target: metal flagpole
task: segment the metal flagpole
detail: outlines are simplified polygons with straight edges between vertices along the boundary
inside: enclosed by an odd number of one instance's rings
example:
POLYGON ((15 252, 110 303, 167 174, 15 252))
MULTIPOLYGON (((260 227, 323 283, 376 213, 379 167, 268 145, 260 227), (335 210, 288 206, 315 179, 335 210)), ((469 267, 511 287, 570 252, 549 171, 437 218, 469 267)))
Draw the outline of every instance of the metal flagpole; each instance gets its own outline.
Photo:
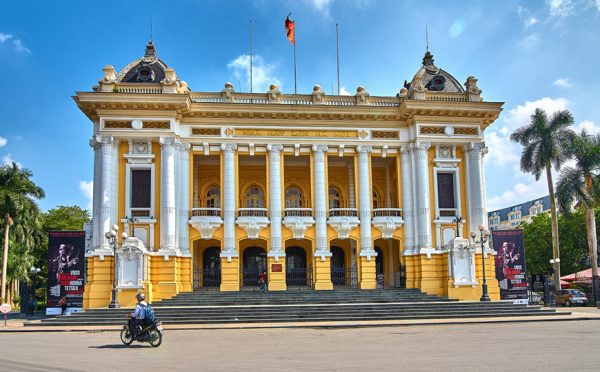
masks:
POLYGON ((252 51, 253 53, 252 47, 253 49, 252 42, 252 19, 250 19, 250 93, 254 92, 253 91, 253 55, 252 51))
POLYGON ((340 95, 340 72, 339 53, 339 31, 338 24, 336 21, 336 49, 337 69, 337 95, 340 95))
POLYGON ((294 75, 294 80, 295 94, 297 94, 297 87, 296 70, 296 45, 295 36, 294 39, 294 75))

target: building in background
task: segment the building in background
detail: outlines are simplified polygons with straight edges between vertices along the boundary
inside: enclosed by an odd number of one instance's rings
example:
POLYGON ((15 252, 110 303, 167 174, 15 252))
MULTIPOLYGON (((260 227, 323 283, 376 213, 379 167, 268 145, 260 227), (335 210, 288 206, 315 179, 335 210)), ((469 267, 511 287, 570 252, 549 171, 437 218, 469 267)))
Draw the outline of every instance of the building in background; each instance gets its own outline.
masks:
POLYGON ((549 195, 541 198, 536 199, 516 205, 491 212, 488 212, 488 218, 490 230, 502 230, 515 229, 523 222, 531 222, 532 217, 541 213, 550 213, 550 202, 549 195))
MULTIPOLYGON (((363 86, 352 96, 328 96, 317 84, 310 94, 283 94, 275 84, 265 93, 240 93, 228 82, 220 92, 193 92, 159 56, 151 40, 144 55, 117 72, 111 65, 103 67, 104 74, 92 91, 77 92, 73 99, 94 125, 90 144, 95 152, 92 239, 86 253, 87 277, 84 301, 85 308, 108 306, 113 278, 113 249, 104 235, 115 223, 131 237, 119 242, 117 253, 119 300, 122 305, 133 305, 135 293, 144 290, 151 302, 172 297, 182 292, 210 288, 225 291, 237 291, 256 286, 261 273, 266 270, 270 292, 304 288, 327 291, 341 286, 365 289, 404 286, 464 300, 480 299, 481 256, 464 239, 459 248, 461 263, 453 268, 447 247, 459 228, 463 237, 487 223, 483 157, 487 150, 483 141, 483 131, 497 119, 504 103, 483 101, 476 77, 468 77, 463 85, 436 64, 428 50, 410 83, 406 82, 396 97, 371 96, 363 86)), ((486 254, 490 296, 499 299, 498 284, 493 281, 494 255, 486 254)))

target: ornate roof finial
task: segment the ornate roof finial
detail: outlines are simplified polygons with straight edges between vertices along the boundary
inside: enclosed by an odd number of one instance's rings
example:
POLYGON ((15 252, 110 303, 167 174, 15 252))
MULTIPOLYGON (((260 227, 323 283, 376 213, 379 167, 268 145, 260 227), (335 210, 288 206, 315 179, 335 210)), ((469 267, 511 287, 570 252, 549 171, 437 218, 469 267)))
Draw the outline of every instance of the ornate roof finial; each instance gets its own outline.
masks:
POLYGON ((152 58, 156 58, 157 56, 157 52, 152 40, 152 37, 148 42, 148 43, 145 50, 145 55, 144 57, 152 58))
POLYGON ((423 66, 428 67, 435 67, 434 63, 434 59, 432 54, 427 50, 423 58, 423 66))

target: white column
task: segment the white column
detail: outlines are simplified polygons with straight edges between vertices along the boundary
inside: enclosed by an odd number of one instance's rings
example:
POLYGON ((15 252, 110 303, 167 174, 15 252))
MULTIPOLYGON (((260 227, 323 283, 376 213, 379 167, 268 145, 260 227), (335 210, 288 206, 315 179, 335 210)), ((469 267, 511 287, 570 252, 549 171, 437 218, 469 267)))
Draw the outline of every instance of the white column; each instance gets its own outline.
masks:
POLYGON ((175 187, 175 137, 160 137, 161 151, 161 221, 160 225, 161 233, 161 245, 160 250, 165 250, 172 251, 176 250, 176 210, 175 187))
POLYGON ((315 220, 316 241, 315 256, 320 256, 322 257, 331 255, 328 248, 327 241, 327 194, 325 172, 325 158, 328 147, 325 145, 313 145, 314 182, 315 220))
POLYGON ((387 161, 385 164, 384 176, 385 178, 385 208, 392 208, 391 193, 391 182, 390 167, 387 161))
POLYGON ((195 158, 193 158, 193 206, 194 208, 198 208, 202 207, 199 202, 199 192, 198 175, 199 167, 197 163, 196 165, 195 158))
POLYGON ((235 156, 235 152, 237 148, 236 144, 227 143, 221 145, 224 158, 223 164, 224 168, 224 178, 222 187, 223 193, 224 233, 224 247, 221 256, 229 258, 234 257, 238 257, 235 241, 235 156))
POLYGON ((413 148, 415 156, 415 163, 417 179, 416 195, 417 203, 416 215, 419 235, 418 236, 418 247, 422 249, 430 249, 432 245, 432 235, 430 209, 429 174, 428 151, 431 143, 420 143, 415 143, 413 148))
POLYGON ((119 161, 118 156, 119 140, 115 139, 112 145, 113 149, 112 151, 111 184, 111 221, 115 221, 112 223, 118 223, 120 220, 120 216, 117 215, 118 211, 118 203, 117 205, 118 197, 118 179, 119 161))
POLYGON ((352 163, 347 166, 348 176, 348 208, 356 208, 355 195, 355 184, 354 165, 354 161, 352 161, 352 163))
POLYGON ((93 227, 92 238, 92 250, 96 249, 102 242, 100 230, 99 218, 99 205, 101 165, 101 149, 100 144, 96 140, 96 138, 92 137, 89 142, 90 146, 94 149, 94 167, 93 188, 92 213, 92 223, 93 227))
POLYGON ((359 204, 360 236, 360 256, 372 256, 376 255, 372 246, 371 231, 371 207, 372 195, 370 181, 370 159, 369 154, 372 150, 372 146, 365 146, 361 145, 357 147, 358 155, 358 170, 359 204))
POLYGON ((402 147, 401 151, 402 171, 402 208, 404 224, 404 235, 405 245, 404 254, 410 254, 414 252, 415 244, 415 227, 414 214, 412 165, 410 150, 408 147, 402 147))
POLYGON ((181 253, 187 255, 190 253, 189 246, 189 225, 188 221, 190 216, 189 211, 189 161, 190 157, 189 154, 190 144, 182 144, 178 147, 179 153, 178 174, 179 172, 178 183, 179 186, 177 195, 179 208, 177 227, 178 227, 178 246, 181 253))
POLYGON ((113 137, 107 136, 99 136, 95 138, 100 143, 101 151, 100 159, 101 161, 100 169, 99 200, 99 240, 98 242, 102 249, 112 250, 104 236, 106 232, 111 231, 111 218, 113 214, 112 205, 113 169, 114 165, 113 164, 114 141, 113 137))
POLYGON ((282 244, 282 218, 283 214, 281 185, 282 185, 280 168, 282 146, 281 144, 271 144, 266 147, 269 152, 269 205, 270 227, 270 247, 269 256, 276 257, 276 260, 285 255, 282 244))
POLYGON ((485 176, 483 170, 483 154, 487 152, 484 142, 479 143, 472 143, 467 146, 468 179, 469 183, 468 192, 469 208, 469 214, 468 218, 469 224, 469 231, 479 232, 479 225, 488 226, 487 215, 485 205, 485 176))

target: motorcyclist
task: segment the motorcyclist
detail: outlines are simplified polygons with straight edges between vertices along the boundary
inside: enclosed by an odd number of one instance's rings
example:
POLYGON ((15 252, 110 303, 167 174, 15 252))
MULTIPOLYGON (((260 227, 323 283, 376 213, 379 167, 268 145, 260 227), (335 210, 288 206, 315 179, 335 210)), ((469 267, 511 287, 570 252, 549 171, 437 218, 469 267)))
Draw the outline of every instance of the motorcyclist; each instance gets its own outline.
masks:
POLYGON ((135 296, 138 302, 135 308, 135 310, 130 316, 130 327, 132 334, 133 338, 136 339, 138 335, 138 327, 143 330, 144 325, 145 309, 148 305, 145 299, 145 295, 140 292, 135 296))

